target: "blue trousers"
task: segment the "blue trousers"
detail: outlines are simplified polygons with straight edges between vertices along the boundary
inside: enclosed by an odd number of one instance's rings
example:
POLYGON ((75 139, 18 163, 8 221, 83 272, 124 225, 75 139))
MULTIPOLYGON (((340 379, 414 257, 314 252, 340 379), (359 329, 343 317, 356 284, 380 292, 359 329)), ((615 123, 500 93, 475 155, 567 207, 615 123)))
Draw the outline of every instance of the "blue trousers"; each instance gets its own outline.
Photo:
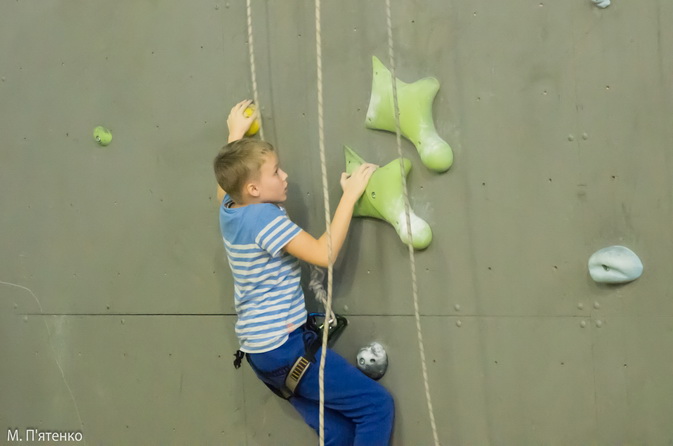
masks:
MULTIPOLYGON (((389 445, 394 419, 394 404, 392 396, 382 385, 368 377, 329 348, 326 355, 324 374, 324 390, 325 394, 324 411, 325 445, 334 446, 384 446, 389 445)), ((276 387, 283 385, 285 378, 283 371, 288 370, 293 365, 297 358, 305 353, 305 346, 318 336, 303 327, 292 332, 285 344, 271 351, 258 354, 248 354, 248 359, 259 378, 269 385, 276 387)), ((292 406, 299 412, 308 425, 318 432, 319 428, 319 365, 322 348, 315 354, 315 361, 310 365, 289 401, 292 406)))

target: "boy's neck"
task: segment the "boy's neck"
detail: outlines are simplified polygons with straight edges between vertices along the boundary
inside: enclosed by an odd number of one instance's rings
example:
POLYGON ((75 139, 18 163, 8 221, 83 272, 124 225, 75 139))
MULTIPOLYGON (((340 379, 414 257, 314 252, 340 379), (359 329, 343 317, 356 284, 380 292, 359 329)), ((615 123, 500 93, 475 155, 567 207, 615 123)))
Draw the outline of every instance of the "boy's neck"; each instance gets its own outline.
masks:
POLYGON ((264 203, 264 202, 260 200, 253 197, 247 197, 239 201, 234 201, 232 205, 230 206, 233 208, 238 208, 243 207, 254 204, 264 203))

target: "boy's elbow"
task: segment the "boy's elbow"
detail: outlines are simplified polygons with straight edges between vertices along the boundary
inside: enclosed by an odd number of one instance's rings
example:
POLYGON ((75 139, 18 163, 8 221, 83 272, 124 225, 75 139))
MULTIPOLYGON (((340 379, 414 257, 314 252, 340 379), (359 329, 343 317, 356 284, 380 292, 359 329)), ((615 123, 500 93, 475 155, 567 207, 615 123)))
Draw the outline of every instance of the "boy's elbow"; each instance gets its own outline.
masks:
POLYGON ((330 259, 330 255, 326 240, 324 240, 324 255, 321 256, 322 268, 326 268, 330 265, 330 260, 332 265, 335 264, 339 255, 341 246, 337 245, 337 246, 332 245, 331 259, 330 259))
MULTIPOLYGON (((323 268, 329 267, 329 257, 328 248, 324 236, 319 239, 315 239, 307 233, 303 232, 294 239, 289 242, 283 249, 290 254, 299 259, 316 266, 323 268)), ((335 261, 338 254, 338 250, 333 250, 332 256, 335 261)))
POLYGON ((318 267, 324 268, 328 268, 328 257, 326 253, 324 255, 320 250, 312 251, 316 254, 304 259, 308 263, 318 267))
MULTIPOLYGON (((330 260, 329 253, 325 251, 324 255, 320 256, 317 266, 319 266, 323 268, 328 268, 330 264, 330 260)), ((332 263, 333 265, 336 261, 336 256, 337 258, 338 253, 334 252, 332 254, 332 263)))

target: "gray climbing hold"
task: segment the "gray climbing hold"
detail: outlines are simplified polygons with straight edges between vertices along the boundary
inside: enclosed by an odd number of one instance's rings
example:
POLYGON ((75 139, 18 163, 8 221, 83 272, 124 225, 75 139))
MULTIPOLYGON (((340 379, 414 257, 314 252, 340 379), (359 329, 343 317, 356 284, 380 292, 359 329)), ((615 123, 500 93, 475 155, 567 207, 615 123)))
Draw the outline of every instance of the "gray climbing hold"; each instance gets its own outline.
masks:
POLYGON ((368 345, 360 349, 357 356, 357 366, 361 371, 374 380, 380 379, 386 372, 388 364, 388 359, 387 354, 383 346, 377 342, 373 342, 368 345))
POLYGON ((629 249, 623 246, 615 245, 596 251, 589 259, 588 264, 589 272, 593 280, 599 283, 617 284, 630 282, 640 277, 643 270, 643 264, 637 255, 629 249))
POLYGON ((611 5, 611 0, 592 0, 592 4, 593 2, 597 7, 602 8, 606 8, 611 5))

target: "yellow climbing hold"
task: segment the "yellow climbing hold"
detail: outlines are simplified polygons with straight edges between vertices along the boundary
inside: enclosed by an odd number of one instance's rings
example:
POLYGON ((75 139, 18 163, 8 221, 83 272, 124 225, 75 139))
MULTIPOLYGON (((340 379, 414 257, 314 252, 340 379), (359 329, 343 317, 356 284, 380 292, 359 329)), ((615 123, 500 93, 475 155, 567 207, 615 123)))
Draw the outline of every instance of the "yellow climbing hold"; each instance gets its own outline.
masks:
MULTIPOLYGON (((245 134, 247 136, 252 136, 256 134, 259 130, 260 126, 260 120, 258 116, 252 123, 250 127, 245 134)), ((244 116, 249 117, 253 115, 257 107, 253 104, 250 104, 244 111, 244 116)))

